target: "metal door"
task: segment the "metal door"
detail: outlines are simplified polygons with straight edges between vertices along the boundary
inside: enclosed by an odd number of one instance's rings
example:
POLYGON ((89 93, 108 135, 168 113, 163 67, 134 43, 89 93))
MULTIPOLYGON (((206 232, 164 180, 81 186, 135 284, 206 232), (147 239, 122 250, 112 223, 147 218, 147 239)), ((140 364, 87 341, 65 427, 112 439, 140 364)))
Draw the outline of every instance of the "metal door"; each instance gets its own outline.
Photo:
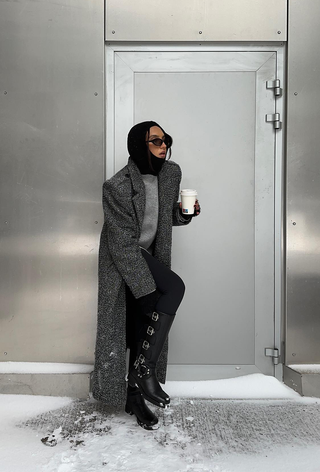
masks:
POLYGON ((126 135, 132 125, 143 120, 157 120, 173 137, 173 159, 183 168, 182 188, 197 188, 202 210, 201 215, 188 226, 174 229, 173 254, 173 268, 185 281, 187 290, 170 336, 169 363, 169 379, 204 379, 225 377, 257 372, 274 375, 273 359, 265 357, 265 347, 274 347, 275 265, 275 181, 275 131, 272 123, 266 122, 266 115, 276 112, 274 92, 266 87, 266 82, 276 78, 277 56, 274 51, 185 51, 124 49, 107 51, 107 178, 121 168, 127 162, 126 135))

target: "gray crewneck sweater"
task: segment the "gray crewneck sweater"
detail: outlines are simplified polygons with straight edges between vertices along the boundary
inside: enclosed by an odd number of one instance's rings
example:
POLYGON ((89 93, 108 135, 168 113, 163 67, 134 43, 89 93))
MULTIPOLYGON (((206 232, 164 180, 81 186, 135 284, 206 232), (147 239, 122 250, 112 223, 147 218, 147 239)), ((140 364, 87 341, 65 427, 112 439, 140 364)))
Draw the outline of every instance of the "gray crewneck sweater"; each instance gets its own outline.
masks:
POLYGON ((141 233, 139 241, 139 246, 147 250, 151 253, 151 247, 155 239, 157 231, 158 223, 159 204, 158 197, 158 179, 156 175, 148 174, 142 174, 142 178, 145 186, 146 200, 145 210, 141 233))

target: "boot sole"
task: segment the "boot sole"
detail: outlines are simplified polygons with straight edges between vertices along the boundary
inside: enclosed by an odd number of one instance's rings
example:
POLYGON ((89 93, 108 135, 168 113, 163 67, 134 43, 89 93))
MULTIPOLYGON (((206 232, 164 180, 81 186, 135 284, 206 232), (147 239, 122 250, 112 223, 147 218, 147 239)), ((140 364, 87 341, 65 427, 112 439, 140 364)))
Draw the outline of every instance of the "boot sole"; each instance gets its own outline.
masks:
MULTIPOLYGON (((144 423, 136 417, 138 425, 144 429, 147 430, 156 430, 159 428, 159 424, 157 423, 153 425, 149 425, 145 423, 144 423)), ((125 412, 130 415, 132 416, 135 415, 134 412, 127 408, 125 408, 125 412)))
POLYGON ((138 419, 137 417, 137 421, 138 425, 142 427, 143 429, 148 430, 150 431, 159 429, 159 425, 158 423, 154 425, 150 426, 145 424, 139 420, 138 419))

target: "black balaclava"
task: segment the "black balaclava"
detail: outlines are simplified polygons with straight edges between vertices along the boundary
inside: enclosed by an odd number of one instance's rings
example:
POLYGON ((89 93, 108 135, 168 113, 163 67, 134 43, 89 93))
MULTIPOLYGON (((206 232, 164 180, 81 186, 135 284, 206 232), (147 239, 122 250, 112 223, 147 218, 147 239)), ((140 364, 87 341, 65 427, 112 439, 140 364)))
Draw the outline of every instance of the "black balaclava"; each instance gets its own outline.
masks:
POLYGON ((164 130, 157 123, 153 121, 146 121, 136 125, 132 127, 128 134, 127 145, 129 154, 139 169, 142 174, 150 174, 157 175, 160 171, 165 161, 165 158, 159 158, 150 152, 151 164, 154 170, 154 172, 149 165, 148 152, 148 147, 146 143, 146 133, 154 126, 158 126, 163 132, 165 134, 164 130))

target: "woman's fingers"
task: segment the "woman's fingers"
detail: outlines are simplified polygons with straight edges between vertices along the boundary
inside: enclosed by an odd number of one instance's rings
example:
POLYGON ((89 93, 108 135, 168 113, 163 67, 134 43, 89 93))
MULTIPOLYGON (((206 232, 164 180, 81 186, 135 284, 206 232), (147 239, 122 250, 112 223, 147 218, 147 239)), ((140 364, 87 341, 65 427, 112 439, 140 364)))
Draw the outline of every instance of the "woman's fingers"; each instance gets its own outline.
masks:
POLYGON ((194 216, 198 216, 200 214, 201 210, 200 205, 198 200, 196 200, 194 207, 195 209, 194 216))

